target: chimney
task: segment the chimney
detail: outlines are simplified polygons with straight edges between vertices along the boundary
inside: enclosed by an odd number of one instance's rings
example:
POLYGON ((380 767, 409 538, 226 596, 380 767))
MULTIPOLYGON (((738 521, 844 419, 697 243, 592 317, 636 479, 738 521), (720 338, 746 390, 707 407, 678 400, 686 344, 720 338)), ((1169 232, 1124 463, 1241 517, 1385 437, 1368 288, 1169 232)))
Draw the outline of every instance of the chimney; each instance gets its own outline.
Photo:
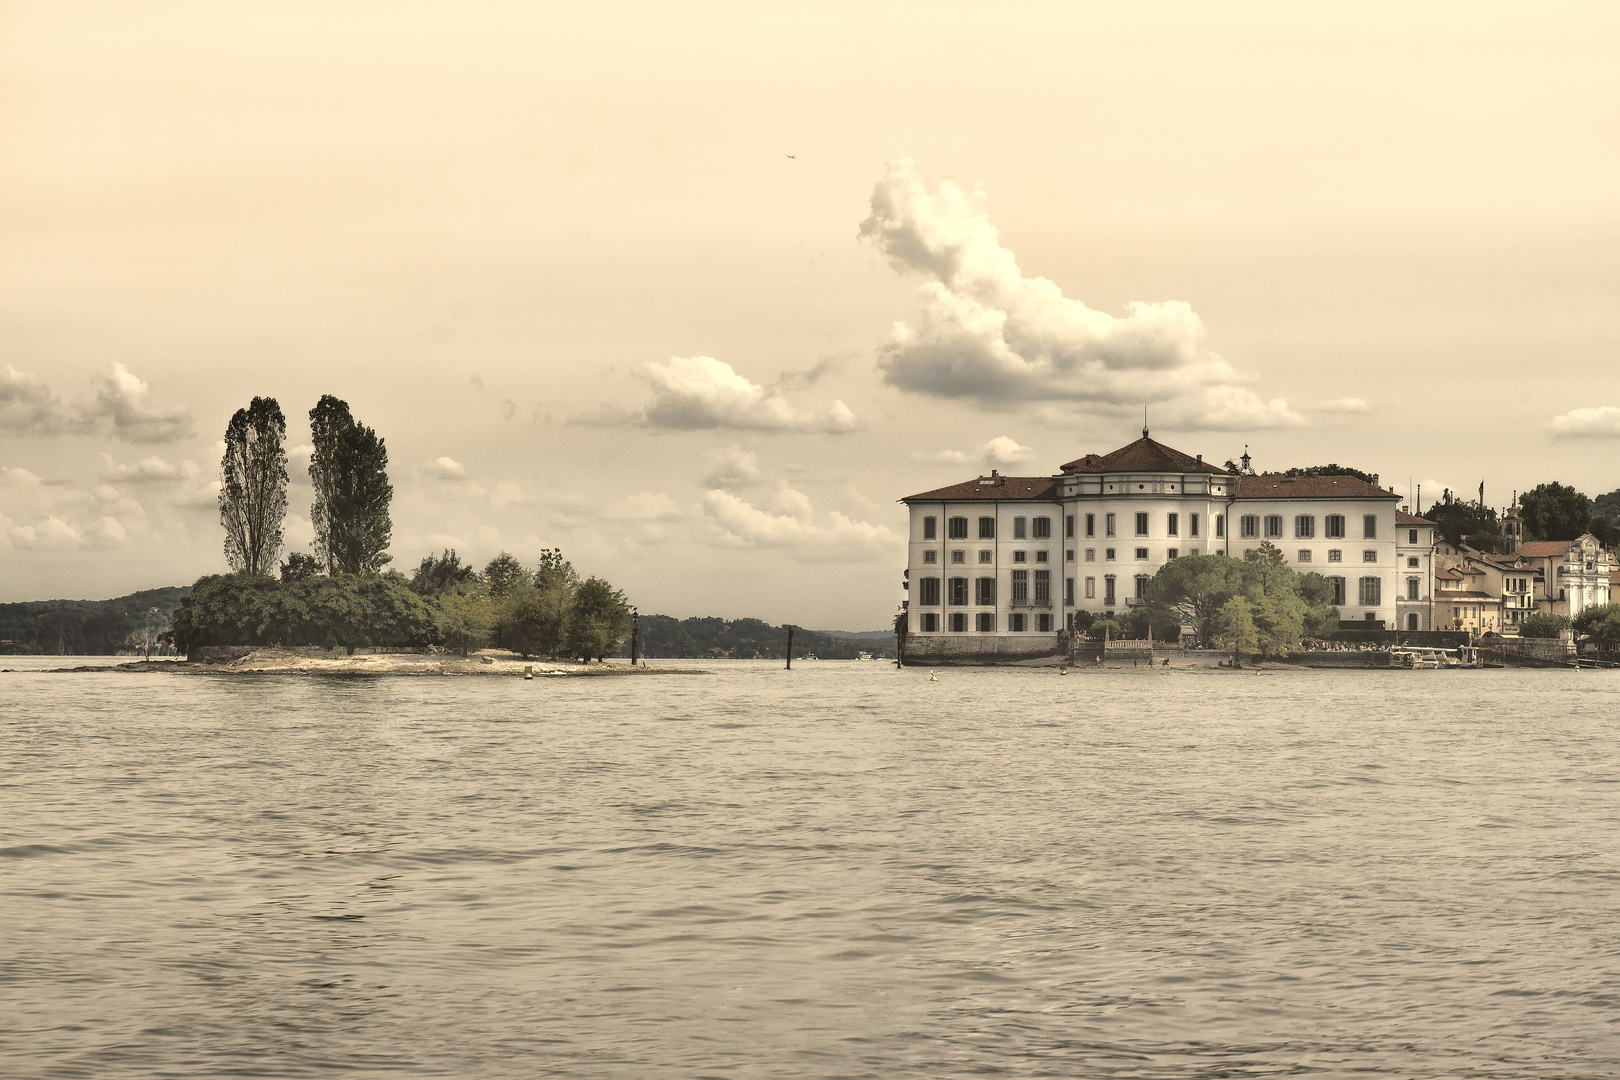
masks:
POLYGON ((1379 487, 1379 474, 1372 474, 1372 483, 1375 487, 1379 487))
POLYGON ((1203 460, 1201 453, 1196 455, 1196 461, 1201 465, 1203 460))

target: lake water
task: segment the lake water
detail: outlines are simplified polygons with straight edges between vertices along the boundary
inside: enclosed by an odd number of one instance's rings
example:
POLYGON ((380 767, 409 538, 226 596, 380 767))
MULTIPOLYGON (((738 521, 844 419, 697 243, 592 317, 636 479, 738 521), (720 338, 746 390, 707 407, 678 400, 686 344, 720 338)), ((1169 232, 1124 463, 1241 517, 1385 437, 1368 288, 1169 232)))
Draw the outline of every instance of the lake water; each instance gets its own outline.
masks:
POLYGON ((938 681, 876 662, 717 663, 711 676, 593 679, 206 677, 0 674, 0 1073, 8 1077, 425 1076, 470 1077, 1243 1077, 1258 1076, 1609 1077, 1620 1075, 1620 672, 1316 672, 945 670, 938 681))

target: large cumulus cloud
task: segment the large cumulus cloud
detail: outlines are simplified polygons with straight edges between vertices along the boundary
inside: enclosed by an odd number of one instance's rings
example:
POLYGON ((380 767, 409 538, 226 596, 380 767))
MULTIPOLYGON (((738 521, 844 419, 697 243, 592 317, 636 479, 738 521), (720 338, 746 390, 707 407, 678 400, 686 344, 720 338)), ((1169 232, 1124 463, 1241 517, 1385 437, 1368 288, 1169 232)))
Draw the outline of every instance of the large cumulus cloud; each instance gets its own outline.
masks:
POLYGON ((148 384, 120 363, 113 363, 109 371, 93 379, 89 398, 69 405, 37 377, 7 365, 0 372, 0 430, 35 436, 56 436, 68 434, 101 434, 132 443, 166 443, 190 437, 195 433, 189 409, 183 406, 159 406, 152 401, 148 384))
POLYGON ((883 253, 897 272, 920 278, 921 318, 915 323, 897 322, 878 363, 885 381, 903 390, 1000 407, 1022 402, 1066 402, 1093 411, 1120 411, 1149 402, 1165 403, 1158 415, 1179 427, 1219 429, 1285 426, 1304 422, 1283 398, 1264 400, 1242 385, 1247 379, 1203 345, 1204 326, 1185 301, 1133 302, 1124 316, 1112 316, 1068 297, 1048 278, 1026 276, 972 196, 951 181, 929 185, 909 158, 893 162, 875 188, 860 233, 883 253))
MULTIPOLYGON (((628 412, 605 411, 580 422, 640 426, 670 430, 729 430, 770 432, 800 432, 842 434, 856 430, 856 417, 843 401, 835 401, 822 413, 794 407, 783 394, 783 385, 767 387, 755 383, 724 362, 709 356, 673 357, 662 363, 649 363, 644 374, 653 394, 645 406, 628 412)), ((806 375, 787 378, 785 385, 805 382, 806 375)))

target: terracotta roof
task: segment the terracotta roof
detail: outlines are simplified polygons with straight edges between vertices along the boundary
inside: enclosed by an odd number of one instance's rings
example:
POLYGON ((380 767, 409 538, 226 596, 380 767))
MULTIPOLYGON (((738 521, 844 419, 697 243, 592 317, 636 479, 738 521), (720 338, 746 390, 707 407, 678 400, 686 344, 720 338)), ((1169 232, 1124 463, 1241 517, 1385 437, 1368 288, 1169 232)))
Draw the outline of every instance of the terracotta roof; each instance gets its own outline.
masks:
POLYGON ((1287 477, 1275 474, 1238 477, 1237 499, 1341 498, 1346 499, 1395 499, 1399 497, 1393 493, 1352 476, 1287 477))
POLYGON ((1461 580, 1464 575, 1458 570, 1451 568, 1442 568, 1435 571, 1434 577, 1438 580, 1461 580))
POLYGON ((1500 603, 1501 598, 1485 592, 1464 590, 1444 590, 1437 592, 1436 599, 1443 599, 1447 601, 1458 600, 1464 600, 1489 603, 1494 602, 1500 603))
POLYGON ((1031 500, 1057 501, 1056 481, 1050 477, 1011 477, 999 476, 984 477, 905 497, 900 501, 1031 500))
POLYGON ((1578 543, 1574 540, 1548 540, 1546 541, 1524 541, 1520 543, 1518 549, 1519 553, 1528 557, 1552 557, 1564 555, 1569 549, 1578 543))
POLYGON ((1396 524, 1403 526, 1421 526, 1434 527, 1436 523, 1424 517, 1411 514, 1403 510, 1398 509, 1396 513, 1396 524))
POLYGON ((1609 578, 1611 585, 1620 585, 1620 569, 1611 570, 1609 578))
POLYGON ((1193 457, 1145 437, 1105 455, 1089 454, 1060 466, 1063 473, 1148 472, 1196 472, 1223 475, 1226 469, 1193 457))

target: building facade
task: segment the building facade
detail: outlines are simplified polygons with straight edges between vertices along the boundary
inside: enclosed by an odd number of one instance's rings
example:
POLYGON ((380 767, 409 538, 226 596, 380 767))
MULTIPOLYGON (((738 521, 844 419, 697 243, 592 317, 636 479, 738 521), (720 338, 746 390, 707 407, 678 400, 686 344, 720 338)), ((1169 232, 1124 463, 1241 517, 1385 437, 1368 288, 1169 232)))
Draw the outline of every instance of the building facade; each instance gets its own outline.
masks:
POLYGON ((1397 612, 1396 628, 1407 631, 1425 631, 1434 629, 1433 604, 1435 561, 1435 523, 1401 509, 1396 512, 1397 612))
POLYGON ((991 475, 907 497, 910 518, 907 587, 908 654, 924 659, 969 661, 1051 655, 1073 612, 1121 616, 1143 603, 1147 582, 1168 560, 1189 555, 1220 554, 1239 557, 1269 541, 1296 571, 1317 571, 1332 583, 1342 619, 1375 628, 1393 627, 1402 583, 1395 494, 1355 478, 1237 475, 1149 439, 1144 437, 1107 455, 1089 454, 1061 466, 1057 474, 1038 478, 991 475))

